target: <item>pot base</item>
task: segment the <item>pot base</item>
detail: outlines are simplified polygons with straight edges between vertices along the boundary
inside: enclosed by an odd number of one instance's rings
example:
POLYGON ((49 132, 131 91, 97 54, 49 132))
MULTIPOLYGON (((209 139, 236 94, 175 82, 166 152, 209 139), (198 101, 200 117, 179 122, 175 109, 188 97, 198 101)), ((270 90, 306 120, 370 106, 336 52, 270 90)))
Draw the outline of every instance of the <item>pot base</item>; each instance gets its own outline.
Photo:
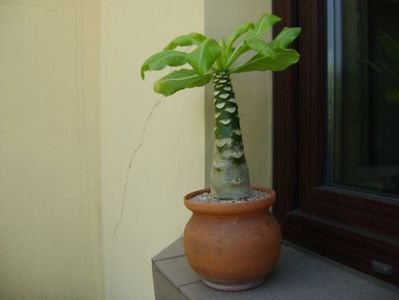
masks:
POLYGON ((229 285, 225 284, 215 283, 202 279, 201 280, 205 285, 209 287, 217 290, 234 292, 235 291, 242 291, 252 289, 258 287, 264 283, 266 279, 267 278, 261 278, 242 284, 238 284, 234 285, 230 284, 229 285))

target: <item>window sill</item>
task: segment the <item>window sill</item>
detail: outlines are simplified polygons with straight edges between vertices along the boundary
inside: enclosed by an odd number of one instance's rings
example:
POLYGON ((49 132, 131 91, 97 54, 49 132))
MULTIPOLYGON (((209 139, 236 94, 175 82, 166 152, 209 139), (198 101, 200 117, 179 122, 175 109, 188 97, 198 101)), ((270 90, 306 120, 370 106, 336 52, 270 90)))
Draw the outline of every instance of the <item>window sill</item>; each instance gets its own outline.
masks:
POLYGON ((162 251, 152 259, 152 265, 155 295, 157 300, 196 299, 280 299, 288 300, 293 299, 305 299, 309 300, 316 299, 330 300, 331 299, 372 300, 376 299, 395 300, 399 299, 399 288, 388 284, 358 272, 289 243, 284 241, 279 262, 268 278, 265 284, 258 288, 244 292, 228 293, 214 290, 206 287, 192 270, 188 263, 184 254, 182 239, 180 238, 162 251))

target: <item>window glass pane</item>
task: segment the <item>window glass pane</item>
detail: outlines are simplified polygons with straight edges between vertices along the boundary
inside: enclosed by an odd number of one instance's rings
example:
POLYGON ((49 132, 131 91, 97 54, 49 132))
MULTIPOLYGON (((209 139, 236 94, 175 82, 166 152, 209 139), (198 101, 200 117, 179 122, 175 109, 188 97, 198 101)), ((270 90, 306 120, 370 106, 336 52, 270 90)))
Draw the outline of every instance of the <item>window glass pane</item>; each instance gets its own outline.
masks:
POLYGON ((328 166, 327 183, 380 193, 399 195, 399 0, 336 0, 328 2, 328 158, 328 166))

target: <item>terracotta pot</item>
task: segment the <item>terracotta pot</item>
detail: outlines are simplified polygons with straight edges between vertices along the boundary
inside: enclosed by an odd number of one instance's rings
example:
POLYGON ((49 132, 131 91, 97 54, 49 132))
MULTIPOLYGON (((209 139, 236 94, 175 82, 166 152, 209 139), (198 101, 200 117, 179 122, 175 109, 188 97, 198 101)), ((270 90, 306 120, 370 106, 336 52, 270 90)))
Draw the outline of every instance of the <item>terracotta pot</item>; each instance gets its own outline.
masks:
POLYGON ((233 291, 249 289, 261 285, 265 280, 267 275, 275 264, 279 257, 281 242, 280 226, 268 210, 275 200, 275 194, 274 190, 258 187, 252 188, 268 193, 267 197, 260 200, 236 203, 204 203, 189 200, 193 197, 204 192, 209 192, 209 189, 196 191, 185 196, 184 203, 193 213, 185 228, 184 235, 184 248, 189 263, 205 284, 213 288, 228 291, 233 291))

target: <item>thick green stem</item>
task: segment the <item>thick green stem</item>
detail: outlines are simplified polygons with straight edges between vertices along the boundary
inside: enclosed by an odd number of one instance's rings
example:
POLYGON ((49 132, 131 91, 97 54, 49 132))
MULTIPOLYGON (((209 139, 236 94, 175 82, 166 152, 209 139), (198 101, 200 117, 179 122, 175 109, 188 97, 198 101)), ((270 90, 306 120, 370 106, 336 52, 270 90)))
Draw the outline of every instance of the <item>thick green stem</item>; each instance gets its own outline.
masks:
POLYGON ((231 83, 229 74, 221 71, 219 74, 215 74, 213 79, 214 87, 215 122, 214 135, 214 143, 213 158, 211 174, 211 191, 214 197, 222 200, 247 198, 250 194, 250 185, 248 168, 245 157, 237 105, 231 83))

